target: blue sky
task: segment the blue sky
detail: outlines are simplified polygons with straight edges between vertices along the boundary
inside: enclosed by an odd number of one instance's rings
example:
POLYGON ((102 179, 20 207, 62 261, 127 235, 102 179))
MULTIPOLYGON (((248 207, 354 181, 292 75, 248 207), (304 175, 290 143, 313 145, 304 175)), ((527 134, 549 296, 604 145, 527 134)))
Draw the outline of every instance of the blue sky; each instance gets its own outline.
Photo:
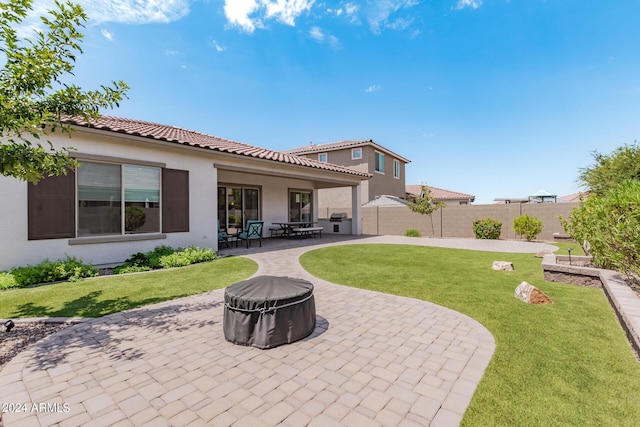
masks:
MULTIPOLYGON (((541 189, 561 195, 577 192, 578 169, 592 163, 591 151, 609 152, 640 137, 640 4, 637 0, 595 1, 559 0, 386 0, 382 1, 232 0, 189 1, 185 0, 80 0, 91 19, 85 30, 84 53, 77 62, 75 79, 85 90, 121 78, 131 86, 129 97, 120 108, 107 114, 174 125, 276 150, 349 139, 370 139, 413 161, 406 168, 406 184, 425 184, 476 195, 476 203, 490 203, 495 197, 525 197, 541 189)), ((36 1, 36 11, 52 3, 36 1)))

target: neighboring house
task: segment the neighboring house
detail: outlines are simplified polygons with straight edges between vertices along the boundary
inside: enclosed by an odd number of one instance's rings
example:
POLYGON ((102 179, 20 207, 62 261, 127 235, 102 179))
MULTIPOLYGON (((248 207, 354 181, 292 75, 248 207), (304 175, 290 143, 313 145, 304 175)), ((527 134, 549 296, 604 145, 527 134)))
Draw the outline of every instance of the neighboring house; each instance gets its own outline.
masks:
MULTIPOLYGON (((365 173, 371 174, 372 178, 362 182, 361 205, 382 195, 388 195, 405 198, 405 165, 411 161, 376 143, 372 140, 346 140, 344 141, 325 144, 313 144, 285 151, 285 153, 301 156, 317 161, 340 165, 365 173)), ((330 211, 351 210, 350 197, 346 189, 324 189, 319 192, 319 202, 320 215, 329 216, 330 211)))
POLYGON ((586 199, 589 194, 588 190, 587 192, 582 192, 574 193, 569 195, 563 196, 558 197, 558 202, 566 202, 577 203, 581 201, 582 198, 582 200, 586 199))
MULTIPOLYGON (((54 133, 47 136, 55 148, 74 146, 71 155, 81 163, 80 167, 64 176, 45 178, 36 185, 0 175, 0 193, 4 196, 0 208, 0 270, 70 255, 98 265, 121 262, 135 252, 148 251, 161 244, 174 247, 195 245, 217 249, 217 219, 223 228, 240 228, 250 219, 263 219, 265 236, 273 222, 311 220, 318 219, 318 188, 343 187, 350 194, 354 211, 359 212, 361 184, 372 176, 366 172, 273 151, 176 127, 121 118, 103 116, 91 125, 79 119, 68 119, 74 130, 70 139, 66 134, 54 133)), ((361 234, 362 225, 357 214, 351 223, 351 234, 361 234)))
MULTIPOLYGON (((435 203, 436 202, 442 202, 448 205, 469 205, 475 201, 475 196, 473 195, 447 190, 435 187, 427 186, 431 191, 431 195, 435 203)), ((422 185, 406 185, 406 198, 409 200, 415 200, 422 192, 422 185)))

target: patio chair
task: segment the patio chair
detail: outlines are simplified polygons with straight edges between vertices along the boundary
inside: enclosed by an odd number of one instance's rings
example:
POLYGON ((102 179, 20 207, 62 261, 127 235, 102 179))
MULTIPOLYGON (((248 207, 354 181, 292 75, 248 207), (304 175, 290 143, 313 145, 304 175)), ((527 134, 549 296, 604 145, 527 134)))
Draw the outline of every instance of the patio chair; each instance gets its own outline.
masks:
POLYGON ((236 242, 236 248, 239 240, 246 240, 247 244, 247 250, 250 246, 250 241, 253 240, 258 239, 261 248, 262 235, 263 221, 259 220, 248 220, 246 223, 246 227, 244 231, 238 234, 236 242))
POLYGON ((217 223, 218 243, 219 247, 223 244, 227 247, 229 247, 229 236, 227 232, 226 231, 222 231, 220 227, 220 221, 219 219, 217 223))

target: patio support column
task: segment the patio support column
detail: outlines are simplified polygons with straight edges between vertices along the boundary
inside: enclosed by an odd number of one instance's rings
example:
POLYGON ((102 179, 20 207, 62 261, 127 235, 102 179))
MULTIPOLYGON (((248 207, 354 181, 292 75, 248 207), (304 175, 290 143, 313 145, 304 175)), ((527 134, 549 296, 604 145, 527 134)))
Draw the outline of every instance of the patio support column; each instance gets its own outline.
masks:
POLYGON ((361 235, 363 227, 362 226, 361 195, 361 184, 359 184, 352 187, 352 235, 361 235))

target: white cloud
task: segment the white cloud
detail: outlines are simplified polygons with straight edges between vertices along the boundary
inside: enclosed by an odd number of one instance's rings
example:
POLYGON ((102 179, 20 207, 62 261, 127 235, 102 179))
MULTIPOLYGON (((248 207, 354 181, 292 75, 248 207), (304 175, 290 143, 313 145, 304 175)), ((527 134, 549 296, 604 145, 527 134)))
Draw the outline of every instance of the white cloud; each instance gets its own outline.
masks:
MULTIPOLYGON (((73 0, 82 6, 89 19, 86 25, 96 25, 107 22, 135 24, 156 23, 166 23, 180 19, 189 13, 189 0, 73 0)), ((35 0, 31 11, 18 30, 21 37, 29 37, 33 34, 33 30, 43 30, 43 26, 39 16, 47 16, 47 11, 56 9, 54 0, 35 0)))
POLYGON ((310 37, 319 43, 326 43, 334 49, 339 49, 340 45, 339 39, 335 36, 330 34, 325 34, 320 27, 315 26, 310 29, 309 33, 310 37))
POLYGON ((167 49, 165 52, 166 55, 169 56, 176 56, 180 55, 180 52, 176 50, 171 50, 167 49))
POLYGON ((372 3, 364 12, 371 28, 374 33, 381 33, 381 28, 402 29, 407 28, 400 25, 399 24, 404 21, 397 21, 404 18, 397 18, 392 20, 391 16, 403 9, 408 9, 418 4, 417 0, 381 0, 372 3))
POLYGON ((113 41, 113 34, 107 30, 102 28, 101 33, 104 37, 110 41, 113 41))
POLYGON ((482 4, 482 0, 458 0, 456 7, 456 9, 460 9, 469 8, 475 9, 479 8, 482 4))
POLYGON ((325 37, 324 33, 322 31, 318 26, 312 28, 309 32, 310 36, 315 40, 319 42, 320 42, 324 41, 325 37))
POLYGON ((211 45, 215 48, 217 52, 221 52, 225 50, 227 48, 219 44, 216 40, 212 40, 211 43, 211 45))
POLYGON ((382 86, 377 84, 369 86, 365 91, 366 93, 370 93, 377 92, 382 90, 382 86))
POLYGON ((230 25, 239 27, 245 31, 252 32, 257 28, 263 28, 263 20, 272 19, 290 26, 295 26, 295 21, 298 16, 310 10, 316 0, 225 0, 224 12, 230 25))
POLYGON ((259 6, 256 0, 225 0, 225 5, 224 7, 225 15, 230 24, 238 26, 248 32, 252 32, 255 30, 256 26, 261 27, 260 21, 256 19, 251 19, 249 16, 257 10, 259 6))

